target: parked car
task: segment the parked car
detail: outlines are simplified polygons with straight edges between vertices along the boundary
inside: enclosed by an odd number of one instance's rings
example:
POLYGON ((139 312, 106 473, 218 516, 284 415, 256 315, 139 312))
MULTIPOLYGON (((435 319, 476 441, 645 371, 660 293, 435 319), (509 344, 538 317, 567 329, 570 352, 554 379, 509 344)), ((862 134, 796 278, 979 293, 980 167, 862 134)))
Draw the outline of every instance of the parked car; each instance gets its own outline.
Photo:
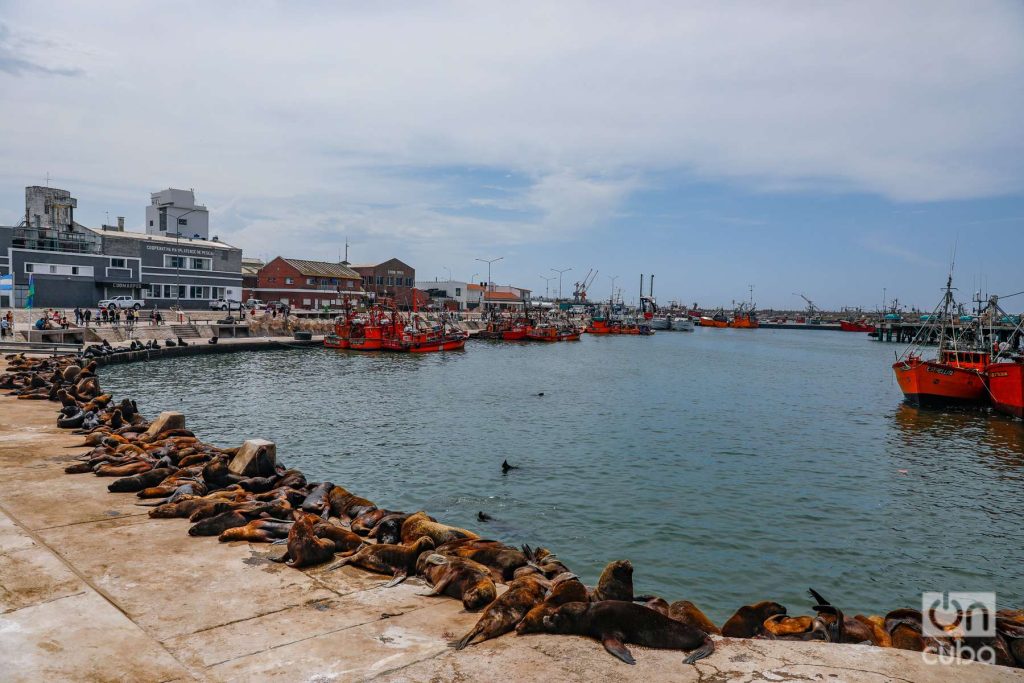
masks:
POLYGON ((242 305, 240 301, 232 299, 218 298, 219 299, 210 300, 209 305, 211 310, 220 310, 224 311, 235 310, 241 311, 242 305))
POLYGON ((145 300, 138 299, 125 295, 121 295, 102 300, 98 302, 98 308, 117 309, 126 309, 130 308, 138 310, 146 306, 145 300))
POLYGON ((268 312, 273 310, 282 311, 286 308, 286 304, 280 301, 272 301, 267 303, 266 308, 268 312))
POLYGON ((251 298, 246 301, 246 307, 252 309, 261 309, 265 307, 265 303, 261 300, 251 298))

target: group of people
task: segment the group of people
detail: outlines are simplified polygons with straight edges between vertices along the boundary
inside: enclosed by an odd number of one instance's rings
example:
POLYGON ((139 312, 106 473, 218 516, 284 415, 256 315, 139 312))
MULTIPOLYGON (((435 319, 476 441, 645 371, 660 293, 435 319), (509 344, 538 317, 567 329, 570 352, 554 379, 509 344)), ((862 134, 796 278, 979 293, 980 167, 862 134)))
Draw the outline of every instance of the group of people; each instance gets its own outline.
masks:
POLYGON ((0 338, 5 338, 9 336, 14 337, 14 319, 12 311, 7 311, 6 313, 0 316, 0 338))

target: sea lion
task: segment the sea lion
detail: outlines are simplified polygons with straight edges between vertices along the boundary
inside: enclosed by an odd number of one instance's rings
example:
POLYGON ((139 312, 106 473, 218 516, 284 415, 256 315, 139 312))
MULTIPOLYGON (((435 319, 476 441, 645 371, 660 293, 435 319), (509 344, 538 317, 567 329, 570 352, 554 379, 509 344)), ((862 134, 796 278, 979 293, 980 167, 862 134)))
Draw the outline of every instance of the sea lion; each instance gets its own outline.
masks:
POLYGON ((668 616, 673 619, 690 625, 712 635, 720 635, 721 631, 702 611, 691 602, 686 600, 681 600, 671 603, 669 606, 668 616))
POLYGON ((433 520, 422 510, 411 515, 403 522, 401 534, 403 543, 408 543, 422 536, 428 536, 434 541, 435 547, 454 540, 465 539, 478 539, 479 536, 467 530, 439 523, 433 520))
POLYGON ((752 605, 746 605, 738 609, 734 615, 721 627, 721 635, 726 637, 745 638, 752 638, 763 633, 763 621, 776 614, 787 615, 787 609, 778 603, 767 601, 763 601, 752 605))
POLYGON ((410 545, 377 544, 365 545, 345 557, 327 569, 330 571, 351 564, 373 572, 390 574, 394 577, 385 587, 390 587, 398 584, 405 580, 410 572, 414 571, 420 554, 434 547, 434 541, 427 536, 423 536, 410 545))
POLYGON ((530 634, 544 632, 543 617, 552 615, 559 606, 572 602, 589 602, 589 592, 586 587, 575 574, 567 572, 557 576, 553 579, 542 604, 533 607, 515 628, 518 635, 530 634))
POLYGON ((359 535, 332 523, 324 521, 321 521, 314 524, 313 532, 318 538, 327 539, 333 541, 335 545, 335 552, 344 552, 356 549, 364 543, 363 539, 359 535))
POLYGON ((786 615, 776 614, 766 619, 763 623, 763 630, 766 636, 775 639, 793 639, 802 640, 805 635, 811 632, 815 621, 813 617, 804 615, 795 617, 786 615))
POLYGON ((288 536, 293 524, 285 521, 262 519, 256 519, 243 526, 227 529, 218 536, 220 542, 241 541, 269 543, 277 539, 284 538, 288 536))
POLYGON ((601 573, 597 586, 594 590, 591 597, 591 602, 598 602, 606 600, 616 600, 630 602, 634 600, 632 579, 633 569, 632 564, 627 560, 618 560, 608 564, 601 573))
POLYGON ((564 573, 571 573, 568 567, 561 562, 552 552, 543 547, 532 548, 528 545, 523 545, 522 550, 529 563, 548 578, 552 578, 564 573))
POLYGON ((412 515, 405 513, 394 513, 383 518, 371 529, 367 535, 370 538, 376 538, 379 542, 389 544, 397 544, 401 543, 401 532, 402 526, 407 518, 412 515))
POLYGON ((474 611, 492 602, 496 597, 496 588, 489 569, 475 561, 460 557, 451 557, 433 553, 421 555, 416 565, 416 572, 426 578, 433 584, 432 590, 422 595, 429 596, 447 595, 461 600, 466 611, 474 611))
POLYGON ((109 492, 138 492, 162 481, 168 477, 174 474, 176 470, 169 468, 150 469, 140 474, 122 478, 115 481, 108 485, 109 492))
POLYGON ((866 616, 857 614, 854 618, 864 624, 871 629, 872 635, 871 639, 874 645, 881 647, 892 647, 892 643, 891 638, 885 628, 884 619, 878 615, 866 616))
POLYGON ((191 526, 188 532, 190 536, 218 536, 226 530, 231 528, 244 526, 249 522, 249 518, 237 511, 233 510, 229 510, 208 518, 202 519, 191 526))
POLYGON ((119 465, 108 464, 99 466, 95 470, 96 476, 107 477, 123 477, 146 472, 154 468, 150 462, 140 460, 119 465))
POLYGON ((322 482, 313 487, 300 506, 301 510, 308 513, 320 514, 328 509, 327 496, 335 486, 330 482, 322 482))
POLYGON ((443 544, 437 547, 437 554, 463 557, 473 560, 489 568, 495 581, 500 582, 510 580, 514 577, 516 570, 529 564, 525 554, 518 550, 499 542, 479 539, 461 539, 443 544))
POLYGON ((370 501, 351 493, 341 486, 334 486, 329 490, 328 498, 331 514, 343 520, 351 520, 357 517, 362 513, 376 509, 376 505, 370 501))
POLYGON ((513 630, 529 611, 542 602, 548 587, 548 581, 537 575, 526 575, 513 580, 508 586, 508 590, 488 605, 474 627, 460 639, 449 642, 449 646, 459 650, 463 649, 479 635, 482 641, 498 637, 513 630))
POLYGON ((714 650, 714 644, 709 635, 694 627, 674 620, 656 611, 631 602, 607 600, 594 603, 575 602, 562 605, 551 615, 543 619, 544 630, 549 633, 583 635, 599 640, 608 652, 628 664, 635 664, 635 660, 624 644, 628 643, 658 649, 693 650, 684 663, 692 664, 710 655, 714 650))
POLYGON ((335 545, 333 541, 316 537, 313 527, 318 516, 306 514, 301 516, 294 522, 288 535, 287 553, 289 557, 287 564, 292 567, 301 567, 319 564, 331 559, 335 551, 335 545))
POLYGON ((350 525, 351 530, 356 533, 365 536, 385 517, 393 513, 390 511, 377 508, 374 508, 361 513, 353 519, 350 525))

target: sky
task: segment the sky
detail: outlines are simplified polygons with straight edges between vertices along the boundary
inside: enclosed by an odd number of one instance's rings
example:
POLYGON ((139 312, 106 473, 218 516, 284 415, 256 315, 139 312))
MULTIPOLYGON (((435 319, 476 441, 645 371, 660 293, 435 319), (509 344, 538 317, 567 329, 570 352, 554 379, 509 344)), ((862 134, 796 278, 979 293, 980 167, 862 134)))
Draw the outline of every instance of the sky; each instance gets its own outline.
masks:
MULTIPOLYGON (((24 186, 49 183, 78 197, 77 220, 92 227, 125 215, 128 229, 142 230, 149 193, 166 187, 191 188, 211 212, 211 233, 253 255, 338 260, 347 238, 355 264, 397 257, 415 266, 418 279, 485 279, 489 258, 494 282, 545 291, 553 269, 564 269, 562 291, 596 268, 591 297, 606 298, 614 286, 635 300, 641 274, 655 274, 654 296, 713 307, 752 297, 761 308, 800 309, 802 293, 824 308, 881 306, 883 298, 932 309, 953 261, 962 299, 979 289, 1000 295, 1024 290, 1024 10, 1022 2, 489 2, 0 2, 0 224, 15 224, 24 214, 24 186)), ((1009 309, 1024 309, 1023 296, 1006 302, 1009 309)))

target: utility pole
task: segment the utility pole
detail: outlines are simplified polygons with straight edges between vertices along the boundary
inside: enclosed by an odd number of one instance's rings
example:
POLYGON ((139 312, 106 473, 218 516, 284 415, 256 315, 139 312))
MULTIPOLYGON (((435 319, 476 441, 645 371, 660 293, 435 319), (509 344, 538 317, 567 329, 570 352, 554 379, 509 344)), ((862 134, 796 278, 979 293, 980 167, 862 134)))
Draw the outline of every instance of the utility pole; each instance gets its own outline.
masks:
POLYGON ((551 268, 552 272, 557 272, 559 275, 559 294, 558 298, 561 299, 562 297, 562 275, 566 272, 572 271, 572 268, 560 269, 551 268))
POLYGON ((549 298, 549 287, 550 281, 556 279, 555 276, 549 276, 539 275, 540 278, 545 280, 546 285, 545 296, 546 299, 549 298))
POLYGON ((499 261, 503 259, 503 257, 497 257, 492 259, 488 259, 476 258, 475 260, 487 263, 488 267, 488 276, 487 287, 485 291, 484 302, 486 307, 486 292, 493 292, 493 286, 491 278, 491 269, 492 263, 499 261))

